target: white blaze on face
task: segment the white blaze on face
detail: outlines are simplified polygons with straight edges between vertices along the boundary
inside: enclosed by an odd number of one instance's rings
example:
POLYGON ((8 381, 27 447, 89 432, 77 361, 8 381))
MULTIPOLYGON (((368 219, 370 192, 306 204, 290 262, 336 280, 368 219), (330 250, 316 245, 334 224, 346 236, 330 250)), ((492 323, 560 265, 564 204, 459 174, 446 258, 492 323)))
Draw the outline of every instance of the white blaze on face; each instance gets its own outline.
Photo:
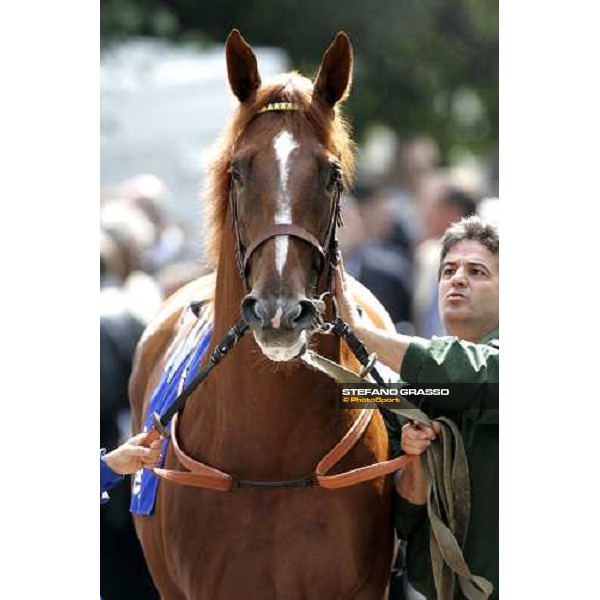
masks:
MULTIPOLYGON (((274 139, 274 148, 279 167, 280 179, 280 192, 277 209, 275 216, 275 224, 291 224, 291 202, 287 187, 290 167, 289 164, 289 158, 292 151, 299 146, 292 134, 283 129, 274 139)), ((276 236, 275 241, 276 246, 275 257, 276 269, 281 277, 287 257, 288 245, 288 236, 276 236)))

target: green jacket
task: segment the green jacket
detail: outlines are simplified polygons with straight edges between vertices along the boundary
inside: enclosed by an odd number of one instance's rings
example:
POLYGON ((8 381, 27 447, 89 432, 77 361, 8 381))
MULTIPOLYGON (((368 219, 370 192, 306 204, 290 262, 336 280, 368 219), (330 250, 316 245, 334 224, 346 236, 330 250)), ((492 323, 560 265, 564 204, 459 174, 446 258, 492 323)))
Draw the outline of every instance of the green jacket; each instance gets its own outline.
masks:
MULTIPOLYGON (((468 383, 459 401, 448 407, 443 396, 432 402, 427 411, 432 418, 443 416, 452 418, 461 428, 469 467, 471 491, 471 516, 464 553, 467 563, 474 574, 486 577, 495 586, 491 599, 498 599, 499 565, 499 510, 498 506, 499 434, 498 403, 499 364, 499 333, 497 329, 487 334, 477 345, 450 337, 434 338, 430 341, 418 338, 411 343, 405 356, 400 374, 402 380, 412 384, 439 383, 468 383)), ((407 569, 409 581, 428 598, 435 599, 435 592, 430 569, 429 530, 425 506, 416 506, 395 495, 395 523, 398 536, 407 542, 407 569)), ((464 596, 458 591, 455 596, 462 600, 464 596)))

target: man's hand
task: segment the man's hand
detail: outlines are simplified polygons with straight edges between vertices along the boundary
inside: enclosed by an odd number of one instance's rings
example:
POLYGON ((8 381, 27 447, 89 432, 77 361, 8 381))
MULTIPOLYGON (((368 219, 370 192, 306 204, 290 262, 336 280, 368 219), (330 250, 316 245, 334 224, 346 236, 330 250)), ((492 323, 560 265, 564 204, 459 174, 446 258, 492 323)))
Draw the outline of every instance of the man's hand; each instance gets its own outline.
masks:
POLYGON ((440 433, 441 429, 441 425, 436 422, 432 422, 432 428, 411 423, 404 425, 402 429, 401 446, 402 450, 407 454, 414 455, 419 455, 425 452, 440 433))
POLYGON ((145 444, 148 433, 140 433, 129 440, 111 452, 105 455, 104 460, 111 470, 118 474, 125 475, 133 473, 144 467, 149 468, 155 466, 160 458, 162 438, 154 440, 147 448, 145 444))
MULTIPOLYGON (((427 480, 421 464, 421 458, 408 464, 404 470, 395 473, 395 486, 399 495, 414 505, 424 505, 427 500, 427 480)), ((432 428, 410 423, 403 426, 401 445, 403 451, 411 455, 422 455, 441 432, 441 425, 437 422, 432 422, 432 428)))
POLYGON ((348 279, 341 257, 335 271, 335 294, 337 302, 339 317, 348 324, 351 329, 355 330, 360 321, 360 317, 357 306, 349 290, 348 279))

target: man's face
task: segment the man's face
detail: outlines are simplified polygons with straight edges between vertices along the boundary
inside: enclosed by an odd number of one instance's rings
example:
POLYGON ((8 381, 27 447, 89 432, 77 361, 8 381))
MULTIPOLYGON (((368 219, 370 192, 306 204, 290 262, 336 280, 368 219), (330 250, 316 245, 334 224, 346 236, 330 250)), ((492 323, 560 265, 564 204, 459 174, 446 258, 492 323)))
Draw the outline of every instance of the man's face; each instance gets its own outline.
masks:
POLYGON ((442 264, 439 285, 439 300, 440 312, 448 333, 472 341, 477 341, 499 325, 499 255, 491 253, 480 241, 466 240, 455 244, 447 253, 442 264))

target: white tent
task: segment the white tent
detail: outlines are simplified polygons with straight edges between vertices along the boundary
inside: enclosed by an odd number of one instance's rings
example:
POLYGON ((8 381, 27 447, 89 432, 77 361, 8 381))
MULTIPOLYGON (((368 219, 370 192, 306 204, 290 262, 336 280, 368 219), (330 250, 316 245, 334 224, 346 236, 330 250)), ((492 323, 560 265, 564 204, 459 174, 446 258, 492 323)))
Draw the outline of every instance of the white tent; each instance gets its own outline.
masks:
MULTIPOLYGON (((112 47, 101 54, 100 80, 101 86, 101 185, 108 188, 140 173, 149 173, 157 176, 165 182, 170 192, 166 208, 193 234, 200 228, 200 209, 199 188, 203 179, 203 164, 205 153, 215 141, 237 102, 229 90, 226 71, 224 46, 199 51, 198 47, 173 46, 161 41, 141 40, 112 47)), ((278 49, 256 48, 261 76, 267 77, 288 70, 286 55, 278 49)))

